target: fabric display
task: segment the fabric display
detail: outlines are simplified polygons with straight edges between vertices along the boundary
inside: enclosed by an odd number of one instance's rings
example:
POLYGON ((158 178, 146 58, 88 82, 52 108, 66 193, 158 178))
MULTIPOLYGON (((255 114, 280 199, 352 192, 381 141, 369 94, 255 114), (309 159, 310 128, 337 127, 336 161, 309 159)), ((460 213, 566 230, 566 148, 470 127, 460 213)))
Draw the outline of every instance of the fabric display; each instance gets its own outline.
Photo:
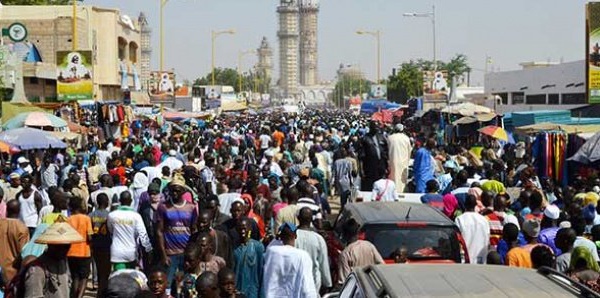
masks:
POLYGON ((538 178, 547 177, 552 179, 560 185, 566 185, 568 180, 567 164, 566 159, 568 155, 567 149, 569 141, 569 137, 566 133, 558 131, 540 132, 534 140, 532 149, 535 160, 535 166, 537 170, 538 178))

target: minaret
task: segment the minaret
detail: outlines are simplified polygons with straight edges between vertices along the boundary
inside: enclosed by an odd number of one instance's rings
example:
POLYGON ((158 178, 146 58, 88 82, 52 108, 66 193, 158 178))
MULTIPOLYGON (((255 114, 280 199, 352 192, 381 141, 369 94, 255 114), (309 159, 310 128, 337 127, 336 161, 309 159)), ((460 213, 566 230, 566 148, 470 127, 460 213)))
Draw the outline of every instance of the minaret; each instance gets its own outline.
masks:
POLYGON ((298 43, 299 37, 298 22, 299 18, 298 15, 299 11, 297 3, 297 0, 281 0, 280 4, 277 9, 279 16, 279 29, 278 33, 279 43, 279 55, 280 73, 279 84, 282 98, 294 98, 298 92, 298 73, 299 69, 298 64, 298 54, 299 48, 298 43))
POLYGON ((147 85, 150 79, 151 65, 150 63, 151 59, 152 48, 150 39, 152 31, 148 23, 148 21, 144 13, 140 13, 138 20, 138 24, 140 28, 141 32, 141 48, 140 67, 141 71, 140 76, 141 85, 143 90, 147 90, 148 86, 147 85))
POLYGON ((273 57, 273 52, 268 42, 266 37, 263 37, 260 46, 257 50, 258 62, 257 66, 258 72, 266 81, 272 77, 273 63, 272 59, 273 57))
POLYGON ((299 53, 300 57, 300 84, 303 86, 312 86, 318 84, 318 52, 317 43, 319 0, 300 0, 299 7, 300 29, 300 49, 299 53))

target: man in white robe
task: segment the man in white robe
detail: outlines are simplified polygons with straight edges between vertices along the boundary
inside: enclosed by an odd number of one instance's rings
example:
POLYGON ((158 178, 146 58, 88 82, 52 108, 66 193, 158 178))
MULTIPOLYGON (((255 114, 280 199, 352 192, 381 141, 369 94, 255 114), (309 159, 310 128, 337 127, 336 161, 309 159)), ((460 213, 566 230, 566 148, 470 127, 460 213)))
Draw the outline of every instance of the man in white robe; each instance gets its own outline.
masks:
POLYGON ((270 244, 266 251, 263 282, 264 297, 275 298, 315 298, 319 296, 316 289, 312 271, 313 267, 310 255, 306 251, 293 247, 295 246, 296 234, 297 228, 295 224, 285 222, 279 229, 278 238, 280 240, 270 244))
POLYGON ((408 178, 408 170, 412 148, 412 146, 409 137, 403 133, 404 128, 402 124, 397 124, 395 127, 395 132, 388 137, 390 179, 394 181, 397 191, 404 193, 408 178))

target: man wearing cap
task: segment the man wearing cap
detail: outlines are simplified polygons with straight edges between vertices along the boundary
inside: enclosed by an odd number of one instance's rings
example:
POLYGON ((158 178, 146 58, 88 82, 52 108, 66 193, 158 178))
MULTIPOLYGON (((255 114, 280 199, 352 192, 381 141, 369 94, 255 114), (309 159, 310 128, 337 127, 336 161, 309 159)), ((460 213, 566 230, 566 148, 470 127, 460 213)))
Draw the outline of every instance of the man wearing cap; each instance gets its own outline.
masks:
MULTIPOLYGON (((181 173, 176 173, 169 185, 170 194, 167 198, 165 203, 158 206, 156 213, 156 237, 162 258, 162 263, 168 270, 168 281, 170 285, 177 272, 183 272, 184 266, 184 251, 191 235, 195 230, 195 226, 197 215, 197 209, 195 204, 188 202, 182 198, 186 191, 186 186, 185 181, 181 173)), ((166 292, 170 293, 169 288, 166 292)))
POLYGON ((168 156, 159 166, 158 164, 158 168, 161 168, 165 166, 169 167, 170 171, 173 172, 173 171, 181 169, 183 166, 183 162, 177 158, 177 151, 173 149, 172 149, 168 151, 168 156))
POLYGON ((15 171, 13 171, 21 176, 27 173, 29 174, 33 173, 33 169, 30 165, 30 162, 26 157, 22 156, 17 159, 18 168, 15 171))
POLYGON ((545 209, 543 218, 541 222, 541 230, 537 240, 541 243, 549 246, 557 256, 561 254, 561 252, 555 244, 556 235, 559 229, 558 225, 558 221, 560 214, 560 210, 557 206, 553 205, 548 205, 545 209))
POLYGON ((408 179, 408 169, 412 150, 412 146, 409 137, 403 133, 405 127, 401 124, 396 124, 393 135, 392 133, 388 138, 389 152, 389 161, 390 177, 395 183, 397 190, 403 193, 408 179))
POLYGON ((9 175, 9 185, 6 187, 5 192, 5 199, 7 202, 16 199, 16 195, 22 190, 20 175, 14 172, 9 175))
POLYGON ((39 244, 46 244, 48 248, 38 259, 34 261, 26 271, 24 281, 24 286, 25 290, 24 297, 64 298, 70 296, 70 280, 67 259, 67 255, 72 243, 79 243, 86 240, 73 228, 67 223, 61 222, 54 224, 47 228, 43 234, 35 242, 39 244))
POLYGON ((309 297, 319 297, 313 276, 313 271, 312 260, 310 256, 306 251, 294 247, 297 236, 297 226, 292 223, 285 222, 279 229, 277 237, 281 241, 281 245, 274 243, 267 248, 265 255, 265 269, 263 283, 264 295, 267 297, 295 297, 300 298, 309 297))

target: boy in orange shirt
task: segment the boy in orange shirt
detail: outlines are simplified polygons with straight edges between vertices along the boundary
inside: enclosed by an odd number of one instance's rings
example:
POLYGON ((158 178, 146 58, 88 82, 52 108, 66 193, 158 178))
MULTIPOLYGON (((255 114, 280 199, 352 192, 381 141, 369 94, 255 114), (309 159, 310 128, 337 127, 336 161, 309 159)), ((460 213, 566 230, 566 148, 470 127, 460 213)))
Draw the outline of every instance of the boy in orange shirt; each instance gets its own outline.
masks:
POLYGON ((67 255, 69 267, 72 279, 71 292, 73 297, 82 298, 86 288, 88 278, 90 274, 91 257, 90 244, 90 240, 93 233, 91 219, 82 208, 82 199, 78 197, 71 197, 69 204, 71 215, 67 221, 86 241, 72 244, 67 255))

